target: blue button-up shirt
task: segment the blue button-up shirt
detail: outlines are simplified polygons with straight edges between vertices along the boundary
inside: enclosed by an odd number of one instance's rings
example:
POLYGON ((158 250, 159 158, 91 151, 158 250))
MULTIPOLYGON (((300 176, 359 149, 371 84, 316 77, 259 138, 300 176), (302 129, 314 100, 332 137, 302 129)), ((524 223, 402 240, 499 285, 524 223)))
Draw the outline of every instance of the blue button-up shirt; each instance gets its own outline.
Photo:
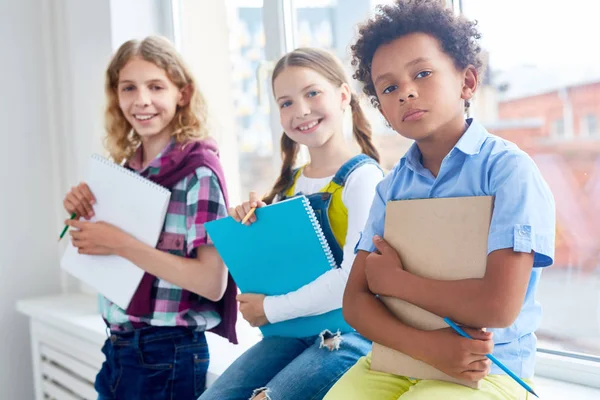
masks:
MULTIPOLYGON (((523 379, 533 377, 535 359, 536 339, 534 332, 539 326, 542 314, 541 306, 534 298, 543 267, 553 264, 555 233, 555 204, 551 191, 532 159, 514 144, 491 134, 475 120, 468 120, 469 127, 443 161, 437 177, 422 166, 420 149, 414 144, 388 175, 379 183, 367 223, 356 249, 371 252, 375 250, 372 239, 375 234, 384 237, 384 225, 387 202, 393 200, 471 196, 494 196, 494 206, 488 241, 488 254, 496 250, 510 248, 517 252, 534 252, 534 265, 521 312, 515 322, 509 328, 493 329, 495 346, 493 355, 523 379)), ((492 364, 491 374, 504 374, 502 370, 492 364)))

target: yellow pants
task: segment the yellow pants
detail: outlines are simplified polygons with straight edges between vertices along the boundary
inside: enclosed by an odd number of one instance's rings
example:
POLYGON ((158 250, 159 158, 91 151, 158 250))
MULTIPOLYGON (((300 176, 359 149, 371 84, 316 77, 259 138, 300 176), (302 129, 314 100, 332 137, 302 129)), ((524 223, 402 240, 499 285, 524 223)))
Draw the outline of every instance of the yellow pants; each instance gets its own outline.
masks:
MULTIPOLYGON (((352 368, 348 370, 326 395, 323 400, 429 400, 528 400, 528 392, 508 376, 504 375, 489 375, 481 381, 479 389, 474 389, 452 383, 434 380, 420 380, 378 372, 370 370, 371 360, 371 353, 366 356, 362 357, 352 368)), ((533 386, 530 380, 525 380, 529 385, 533 386)))

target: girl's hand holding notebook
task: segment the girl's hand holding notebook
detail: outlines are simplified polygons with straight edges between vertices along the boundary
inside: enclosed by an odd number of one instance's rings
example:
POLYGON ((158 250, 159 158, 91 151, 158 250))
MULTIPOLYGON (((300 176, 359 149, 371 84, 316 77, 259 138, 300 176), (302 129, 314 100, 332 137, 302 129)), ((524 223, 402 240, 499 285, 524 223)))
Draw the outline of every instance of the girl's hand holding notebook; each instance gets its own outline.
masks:
POLYGON ((244 293, 246 294, 238 294, 236 298, 240 304, 239 309, 245 320, 253 327, 259 327, 270 323, 265 314, 264 307, 264 300, 266 296, 261 294, 244 293))
POLYGON ((238 206, 229 208, 229 214, 233 219, 246 225, 249 225, 256 222, 256 217, 254 214, 255 209, 266 206, 266 204, 262 200, 258 198, 256 192, 251 191, 249 195, 249 201, 245 202, 238 206))
POLYGON ((63 203, 66 210, 70 213, 75 215, 75 217, 65 221, 65 225, 74 229, 70 233, 72 243, 77 249, 79 254, 96 255, 115 255, 123 244, 129 235, 124 232, 115 226, 104 222, 89 222, 79 221, 79 217, 89 221, 95 216, 93 206, 96 202, 94 195, 87 184, 82 182, 78 185, 73 187, 66 195, 63 203))
POLYGON ((73 220, 66 220, 65 224, 75 229, 70 231, 71 240, 74 247, 76 247, 79 254, 108 256, 109 255, 119 255, 119 251, 131 240, 135 239, 114 225, 104 222, 92 222, 73 220))
POLYGON ((81 183, 78 185, 73 187, 67 194, 63 202, 64 207, 69 214, 76 213, 76 218, 78 219, 82 217, 90 220, 94 215, 93 204, 94 206, 96 200, 94 196, 86 183, 81 183))

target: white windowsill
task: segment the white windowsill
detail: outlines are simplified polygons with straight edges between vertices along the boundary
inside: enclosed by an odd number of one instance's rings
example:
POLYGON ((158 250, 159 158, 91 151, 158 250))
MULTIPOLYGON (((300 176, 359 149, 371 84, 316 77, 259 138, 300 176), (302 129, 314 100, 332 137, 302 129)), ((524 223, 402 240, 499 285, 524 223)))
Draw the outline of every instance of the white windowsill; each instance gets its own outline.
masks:
MULTIPOLYGON (((50 325, 73 335, 98 344, 99 348, 107 337, 105 325, 96 310, 97 305, 96 296, 88 294, 69 294, 50 297, 21 300, 17 304, 18 311, 32 318, 50 325)), ((600 379, 596 380, 600 375, 596 375, 600 370, 598 366, 569 360, 565 361, 562 357, 539 354, 535 380, 537 393, 544 400, 561 400, 568 398, 580 400, 595 399, 600 398, 600 388, 594 388, 573 382, 596 382, 600 383, 600 379), (566 382, 559 379, 571 380, 572 382, 566 382)), ((207 379, 209 385, 241 354, 260 339, 257 330, 252 328, 244 320, 238 322, 238 331, 240 344, 236 346, 229 343, 224 339, 213 334, 207 334, 210 351, 212 355, 207 379)))

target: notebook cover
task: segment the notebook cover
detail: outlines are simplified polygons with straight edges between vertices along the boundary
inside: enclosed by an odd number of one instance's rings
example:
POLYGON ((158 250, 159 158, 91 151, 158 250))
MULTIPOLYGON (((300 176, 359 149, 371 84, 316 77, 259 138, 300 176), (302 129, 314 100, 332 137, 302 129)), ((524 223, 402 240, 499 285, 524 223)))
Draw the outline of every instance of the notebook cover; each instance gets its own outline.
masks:
MULTIPOLYGON (((206 230, 242 293, 259 293, 267 295, 281 295, 294 291, 311 282, 335 266, 335 262, 306 196, 299 196, 256 209, 257 221, 249 226, 243 225, 230 217, 205 223, 206 230)), ((344 320, 341 308, 321 315, 299 318, 266 325, 260 328, 264 336, 276 336, 305 337, 317 335, 324 330, 347 332, 353 330, 344 320)))
MULTIPOLYGON (((493 207, 493 196, 478 196, 476 197, 442 198, 392 201, 387 203, 384 238, 399 253, 404 269, 416 275, 439 280, 454 280, 483 277, 486 269, 488 237, 493 207)), ((379 344, 373 343, 371 369, 419 379, 429 379, 449 381, 478 389, 479 383, 455 379, 425 363, 414 359, 407 355, 379 344)), ((382 296, 381 299, 392 312, 405 324, 423 330, 447 328, 446 324, 441 317, 396 298, 382 296)))

